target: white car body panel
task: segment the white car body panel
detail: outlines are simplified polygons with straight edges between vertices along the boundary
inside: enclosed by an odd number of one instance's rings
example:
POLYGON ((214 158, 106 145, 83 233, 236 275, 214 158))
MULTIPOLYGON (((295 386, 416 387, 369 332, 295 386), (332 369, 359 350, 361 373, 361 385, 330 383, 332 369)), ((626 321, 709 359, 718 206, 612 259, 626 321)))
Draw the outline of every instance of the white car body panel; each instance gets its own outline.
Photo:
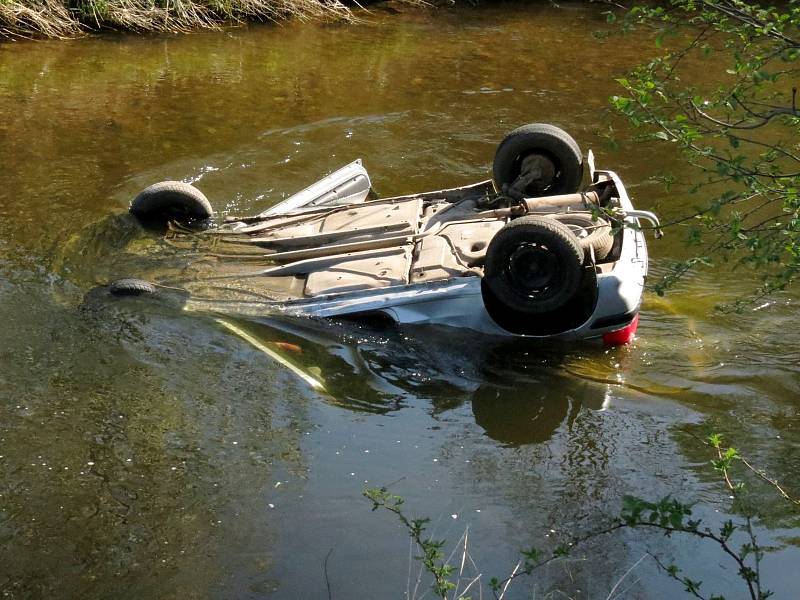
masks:
POLYGON ((334 206, 361 203, 368 197, 371 187, 371 182, 369 176, 360 158, 325 177, 308 187, 277 204, 262 212, 258 216, 264 217, 277 215, 305 208, 316 208, 324 206, 334 206))

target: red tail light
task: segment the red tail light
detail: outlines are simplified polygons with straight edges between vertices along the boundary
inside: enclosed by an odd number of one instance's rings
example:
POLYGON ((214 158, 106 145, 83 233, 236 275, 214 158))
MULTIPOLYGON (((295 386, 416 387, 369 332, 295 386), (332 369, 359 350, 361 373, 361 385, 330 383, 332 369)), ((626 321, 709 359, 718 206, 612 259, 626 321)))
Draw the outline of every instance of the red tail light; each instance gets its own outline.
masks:
POLYGON ((629 324, 623 328, 618 330, 606 333, 603 336, 603 343, 608 346, 615 346, 624 345, 630 343, 633 339, 637 329, 639 320, 638 312, 629 324))

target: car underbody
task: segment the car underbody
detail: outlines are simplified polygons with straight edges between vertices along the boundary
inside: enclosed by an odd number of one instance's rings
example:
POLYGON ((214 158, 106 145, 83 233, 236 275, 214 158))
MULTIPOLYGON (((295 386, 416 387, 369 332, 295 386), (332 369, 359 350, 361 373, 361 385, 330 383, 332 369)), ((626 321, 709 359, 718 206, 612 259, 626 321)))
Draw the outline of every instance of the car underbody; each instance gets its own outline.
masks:
MULTIPOLYGON (((228 217, 218 226, 197 228, 169 218, 165 239, 172 246, 196 256, 182 271, 157 284, 187 291, 186 308, 252 316, 285 315, 315 317, 387 317, 399 323, 431 323, 472 329, 483 333, 565 340, 602 339, 611 344, 627 343, 635 330, 649 261, 641 220, 659 224, 654 214, 635 210, 619 177, 612 171, 595 170, 589 153, 590 183, 576 191, 583 169, 582 158, 570 146, 565 148, 580 161, 580 172, 555 160, 566 142, 545 138, 545 151, 525 147, 524 156, 512 155, 517 165, 508 183, 498 184, 498 164, 495 158, 495 179, 461 187, 380 199, 371 198, 371 181, 360 161, 355 161, 264 212, 250 217, 228 217)), ((186 184, 166 182, 152 194, 144 193, 134 201, 132 212, 141 218, 151 216, 152 208, 185 197, 190 208, 206 199, 194 188, 182 191, 186 184)), ((539 126, 523 142, 539 141, 541 131, 550 136, 565 134, 551 126, 539 126)), ((510 145, 516 153, 521 143, 513 131, 497 152, 510 145)), ((205 204, 196 211, 202 216, 205 204)))

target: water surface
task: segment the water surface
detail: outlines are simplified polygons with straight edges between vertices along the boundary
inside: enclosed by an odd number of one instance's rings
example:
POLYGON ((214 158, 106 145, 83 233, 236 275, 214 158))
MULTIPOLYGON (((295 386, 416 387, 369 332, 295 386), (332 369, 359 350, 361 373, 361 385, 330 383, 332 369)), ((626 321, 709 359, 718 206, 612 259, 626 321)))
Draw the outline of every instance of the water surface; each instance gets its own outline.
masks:
MULTIPOLYGON (((720 430, 758 464, 800 493, 792 477, 800 468, 800 387, 796 295, 783 295, 745 315, 718 313, 714 305, 737 297, 753 279, 723 270, 697 274, 664 299, 647 295, 637 341, 627 348, 551 348, 439 329, 331 323, 235 322, 268 345, 283 341, 301 347, 288 356, 325 382, 320 393, 206 316, 143 301, 109 303, 89 292, 113 279, 141 273, 158 259, 160 245, 123 215, 133 195, 152 182, 171 178, 195 182, 222 214, 260 211, 352 159, 362 157, 380 194, 388 195, 454 186, 487 178, 495 146, 506 132, 528 121, 552 122, 565 128, 605 166, 620 172, 637 204, 670 218, 695 200, 664 192, 651 178, 663 169, 681 169, 679 160, 661 145, 640 145, 606 107, 617 77, 654 48, 642 34, 621 39, 591 35, 607 27, 600 7, 516 5, 452 12, 381 16, 361 25, 263 25, 182 36, 106 36, 68 42, 13 43, 0 46, 0 587, 7 598, 329 598, 360 598, 413 597, 417 570, 409 576, 409 540, 392 515, 370 512, 362 488, 391 484, 413 514, 431 516, 433 531, 454 545, 468 528, 470 553, 484 578, 509 574, 523 546, 553 547, 554 540, 617 512, 625 493, 701 501, 700 512, 715 522, 732 511, 725 489, 708 469, 709 452, 691 436, 720 430), (623 142, 615 148, 606 143, 611 128, 623 142)), ((556 590, 578 598, 603 597, 648 548, 681 562, 712 591, 736 594, 735 569, 704 545, 628 533, 596 541, 585 552, 511 588, 509 597, 543 596, 556 590)), ((782 598, 797 587, 797 516, 768 489, 755 488, 766 513, 758 531, 778 549, 765 560, 764 579, 782 598)), ((682 590, 644 560, 627 581, 624 598, 682 598, 682 590)), ((680 231, 650 245, 655 276, 683 251, 680 231)))

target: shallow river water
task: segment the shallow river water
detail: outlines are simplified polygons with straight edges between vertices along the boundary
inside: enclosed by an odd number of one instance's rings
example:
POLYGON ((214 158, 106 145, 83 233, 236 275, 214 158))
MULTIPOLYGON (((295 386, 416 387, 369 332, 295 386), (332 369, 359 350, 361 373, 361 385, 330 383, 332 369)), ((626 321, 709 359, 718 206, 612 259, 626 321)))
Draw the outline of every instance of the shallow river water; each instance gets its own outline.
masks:
MULTIPOLYGON (((743 315, 716 312, 714 306, 756 286, 750 274, 715 270, 694 275, 663 299, 647 293, 637 340, 627 348, 557 347, 490 341, 469 332, 419 327, 390 328, 346 323, 236 323, 271 349, 283 349, 326 385, 320 393, 247 342, 221 328, 212 318, 142 301, 91 301, 93 287, 139 272, 153 259, 153 242, 123 214, 141 188, 167 178, 196 182, 220 212, 255 213, 355 158, 362 157, 380 194, 387 195, 449 187, 487 178, 495 146, 505 133, 524 122, 551 122, 566 128, 603 166, 619 171, 638 205, 669 217, 694 202, 651 181, 662 169, 685 170, 661 145, 640 145, 606 107, 617 77, 655 49, 648 36, 594 37, 607 27, 600 7, 519 4, 454 12, 377 15, 361 25, 269 24, 175 37, 114 35, 66 42, 23 42, 0 44, 0 590, 4 598, 395 598, 423 596, 407 535, 390 513, 371 511, 362 489, 385 485, 405 499, 408 514, 431 517, 430 529, 460 561, 459 539, 468 531, 468 572, 487 579, 510 574, 523 547, 550 549, 571 533, 580 533, 619 511, 624 494, 656 498, 669 494, 698 503, 696 512, 713 523, 736 513, 697 436, 717 431, 800 496, 800 331, 796 326, 797 295, 783 295, 743 315), (614 148, 605 138, 611 127, 620 141, 614 148)), ((659 573, 647 550, 681 565, 710 592, 743 598, 734 566, 707 544, 628 531, 605 537, 509 588, 506 598, 575 597, 680 598, 683 588, 659 573)), ((800 551, 797 514, 768 487, 752 487, 764 514, 757 533, 775 548, 763 561, 762 579, 781 597, 796 597, 800 551)), ((680 230, 650 245, 654 276, 683 251, 680 230)))

